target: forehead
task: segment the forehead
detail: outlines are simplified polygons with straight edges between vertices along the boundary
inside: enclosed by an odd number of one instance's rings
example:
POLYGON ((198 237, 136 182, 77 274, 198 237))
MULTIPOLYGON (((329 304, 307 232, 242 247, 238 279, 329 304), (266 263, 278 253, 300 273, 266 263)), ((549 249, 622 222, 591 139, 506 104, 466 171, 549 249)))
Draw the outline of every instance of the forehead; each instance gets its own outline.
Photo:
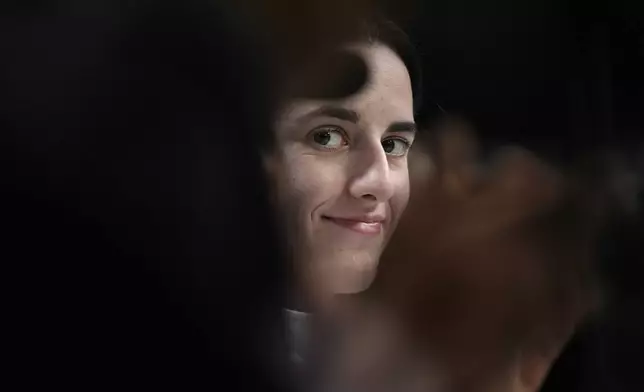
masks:
POLYGON ((335 100, 315 100, 299 99, 291 102, 282 109, 280 120, 287 121, 304 115, 322 106, 328 105, 345 107, 354 110, 359 113, 381 117, 397 117, 393 121, 413 121, 413 98, 410 77, 405 64, 395 52, 387 46, 377 42, 351 45, 347 49, 360 55, 365 60, 369 73, 366 85, 356 93, 346 98, 335 100))

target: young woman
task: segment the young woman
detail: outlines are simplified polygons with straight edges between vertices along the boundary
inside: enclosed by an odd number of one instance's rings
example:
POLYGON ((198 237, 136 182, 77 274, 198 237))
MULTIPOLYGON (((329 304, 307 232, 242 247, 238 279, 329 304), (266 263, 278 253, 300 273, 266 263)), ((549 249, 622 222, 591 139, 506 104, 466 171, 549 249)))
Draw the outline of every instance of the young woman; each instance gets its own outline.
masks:
POLYGON ((304 310, 321 306, 335 294, 355 293, 366 289, 374 278, 380 255, 406 206, 409 195, 407 156, 415 137, 414 106, 418 90, 419 76, 409 46, 405 46, 402 33, 387 25, 387 31, 370 29, 360 41, 343 48, 345 54, 358 56, 364 60, 368 71, 365 85, 355 94, 343 99, 320 100, 314 99, 295 99, 284 103, 280 108, 275 128, 275 143, 265 156, 277 197, 277 203, 286 229, 290 254, 297 277, 291 305, 304 310))
MULTIPOLYGON (((420 76, 413 50, 404 34, 394 26, 386 23, 365 28, 364 33, 332 55, 361 58, 366 68, 365 84, 354 94, 341 99, 316 99, 302 98, 290 99, 279 106, 273 143, 264 155, 274 190, 279 215, 286 235, 289 259, 293 270, 292 288, 287 309, 293 342, 293 360, 302 360, 311 327, 307 321, 310 311, 323 317, 339 295, 359 293, 367 289, 374 279, 380 256, 407 205, 409 194, 408 153, 416 134, 414 115, 419 102, 420 76)), ((330 83, 353 83, 351 74, 342 74, 330 83)), ((329 64, 343 62, 328 58, 329 64)))

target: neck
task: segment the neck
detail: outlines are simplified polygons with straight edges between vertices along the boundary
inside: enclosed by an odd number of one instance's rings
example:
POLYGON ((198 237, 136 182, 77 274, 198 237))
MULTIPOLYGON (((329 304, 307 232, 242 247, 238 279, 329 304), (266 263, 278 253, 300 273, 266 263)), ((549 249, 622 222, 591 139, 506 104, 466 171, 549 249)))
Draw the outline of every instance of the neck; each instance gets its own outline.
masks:
POLYGON ((303 290, 295 285, 291 285, 287 291, 286 300, 286 308, 292 310, 302 312, 310 313, 313 311, 313 307, 310 301, 305 294, 304 290, 303 290))

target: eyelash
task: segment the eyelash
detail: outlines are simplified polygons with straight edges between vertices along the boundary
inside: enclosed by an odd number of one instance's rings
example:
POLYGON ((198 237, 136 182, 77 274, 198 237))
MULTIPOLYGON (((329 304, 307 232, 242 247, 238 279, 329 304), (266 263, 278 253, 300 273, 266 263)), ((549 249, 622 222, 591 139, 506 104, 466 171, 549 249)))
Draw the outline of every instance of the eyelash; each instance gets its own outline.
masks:
POLYGON ((388 140, 398 140, 404 143, 406 147, 407 150, 411 148, 412 142, 411 142, 407 139, 403 137, 393 136, 394 137, 389 137, 383 140, 383 141, 388 140))
MULTIPOLYGON (((324 125, 315 128, 311 130, 307 136, 308 140, 315 144, 314 139, 317 132, 325 131, 330 132, 336 132, 341 135, 344 140, 344 146, 349 145, 350 143, 350 139, 348 133, 342 128, 338 126, 332 125, 324 125)), ((319 145, 316 147, 321 149, 331 151, 335 151, 339 149, 327 148, 323 146, 319 145)))
POLYGON ((413 142, 403 137, 395 136, 385 139, 381 142, 383 149, 388 157, 391 159, 399 159, 406 158, 413 142), (395 147, 395 141, 402 142, 402 151, 398 153, 388 152, 384 145, 386 141, 394 141, 394 149, 395 147))

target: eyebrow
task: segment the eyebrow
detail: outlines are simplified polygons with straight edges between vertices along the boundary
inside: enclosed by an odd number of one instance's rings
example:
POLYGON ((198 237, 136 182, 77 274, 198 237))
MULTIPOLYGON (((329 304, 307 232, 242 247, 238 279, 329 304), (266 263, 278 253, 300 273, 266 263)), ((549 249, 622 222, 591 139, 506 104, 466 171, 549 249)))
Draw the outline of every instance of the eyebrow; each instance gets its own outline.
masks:
POLYGON ((355 123, 359 122, 359 117, 358 113, 352 110, 346 109, 341 107, 329 106, 323 106, 304 115, 300 118, 303 120, 320 116, 331 117, 350 122, 355 123))
MULTIPOLYGON (((352 110, 340 107, 332 106, 323 106, 302 116, 299 120, 304 120, 320 116, 337 118, 338 119, 354 123, 358 123, 360 117, 358 113, 352 110)), ((385 133, 415 133, 417 130, 417 126, 414 122, 406 121, 401 121, 390 124, 385 133)))
POLYGON ((416 133, 417 131, 417 126, 414 122, 402 121, 400 122, 395 122, 393 123, 387 128, 386 133, 416 133))

